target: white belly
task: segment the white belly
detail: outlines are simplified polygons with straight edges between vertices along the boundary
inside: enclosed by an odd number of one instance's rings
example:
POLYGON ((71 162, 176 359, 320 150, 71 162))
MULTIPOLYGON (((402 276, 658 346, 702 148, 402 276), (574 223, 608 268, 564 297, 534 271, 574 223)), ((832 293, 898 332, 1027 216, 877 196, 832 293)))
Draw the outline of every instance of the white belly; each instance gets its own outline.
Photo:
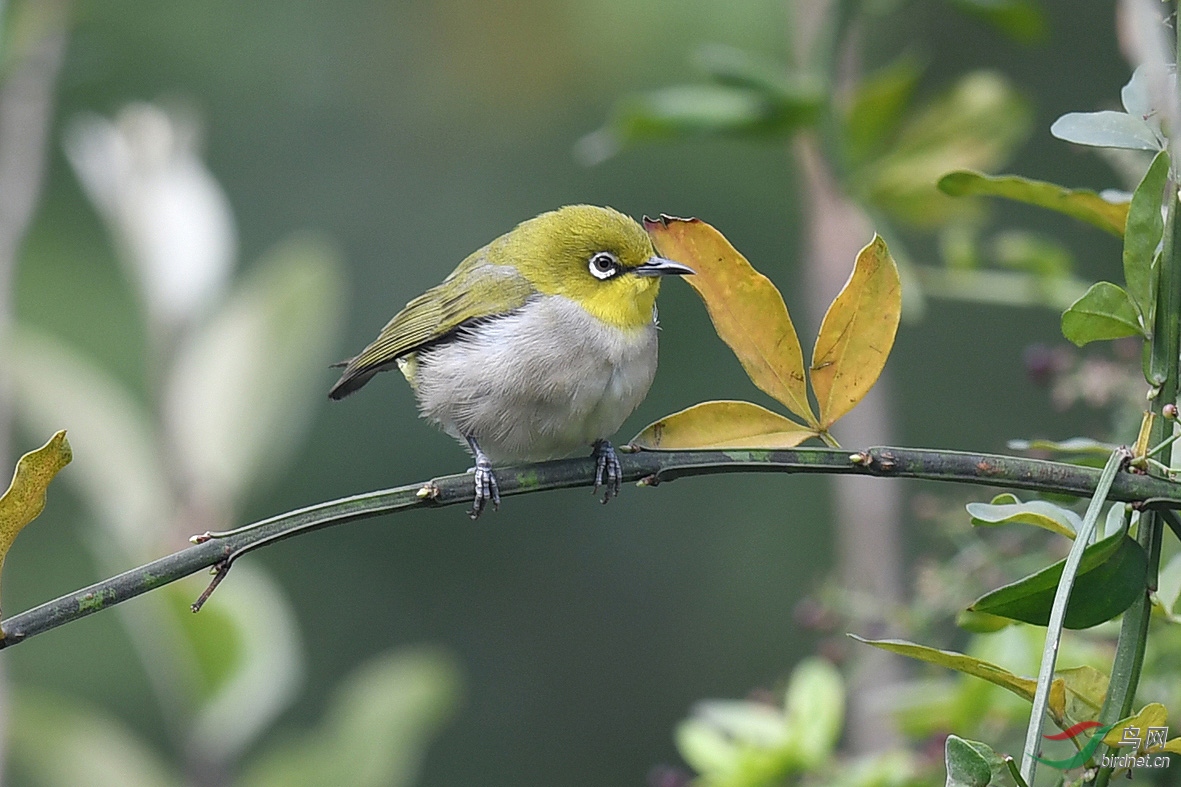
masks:
POLYGON ((456 437, 473 437, 493 462, 538 461, 566 456, 614 433, 647 394, 657 366, 657 332, 655 322, 630 332, 605 326, 567 298, 543 295, 512 315, 493 319, 457 339, 417 353, 412 383, 423 415, 456 437))

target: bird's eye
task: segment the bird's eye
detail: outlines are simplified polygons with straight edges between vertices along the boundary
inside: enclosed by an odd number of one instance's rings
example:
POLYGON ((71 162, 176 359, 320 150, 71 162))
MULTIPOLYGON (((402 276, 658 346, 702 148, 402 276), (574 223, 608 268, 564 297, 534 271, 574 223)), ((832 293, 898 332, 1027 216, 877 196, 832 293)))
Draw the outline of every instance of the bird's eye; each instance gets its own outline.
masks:
POLYGON ((610 278, 619 272, 619 261, 615 256, 609 252, 600 252, 593 255, 590 260, 589 269, 592 275, 596 278, 602 280, 610 278))

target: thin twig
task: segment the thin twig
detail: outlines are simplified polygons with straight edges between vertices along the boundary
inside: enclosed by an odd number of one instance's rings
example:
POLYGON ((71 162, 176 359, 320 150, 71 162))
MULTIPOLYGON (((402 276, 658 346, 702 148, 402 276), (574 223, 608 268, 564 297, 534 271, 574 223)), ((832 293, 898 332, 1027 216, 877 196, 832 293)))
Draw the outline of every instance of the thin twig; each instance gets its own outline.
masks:
MULTIPOLYGON (((852 474, 947 481, 1090 497, 1101 478, 1098 469, 1040 460, 997 455, 884 447, 856 453, 826 449, 642 452, 620 455, 625 482, 646 481, 649 485, 688 476, 754 472, 852 474)), ((471 503, 473 491, 471 474, 456 474, 401 487, 357 495, 296 510, 208 540, 18 614, 0 623, 0 647, 9 647, 35 635, 109 607, 219 563, 227 563, 256 548, 328 526, 408 510, 471 503)), ((590 458, 562 460, 495 470, 502 496, 593 485, 596 465, 590 458)), ((1145 475, 1119 473, 1107 498, 1125 502, 1151 501, 1156 508, 1181 508, 1181 484, 1145 475)))

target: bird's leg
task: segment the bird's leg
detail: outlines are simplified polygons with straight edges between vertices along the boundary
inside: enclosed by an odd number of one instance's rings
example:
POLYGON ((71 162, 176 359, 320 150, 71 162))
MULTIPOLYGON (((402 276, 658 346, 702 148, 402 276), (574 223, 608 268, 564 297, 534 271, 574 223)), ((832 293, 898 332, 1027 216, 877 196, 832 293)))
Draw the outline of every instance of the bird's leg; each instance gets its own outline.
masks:
POLYGON ((474 520, 478 518, 490 499, 494 508, 498 509, 500 504, 500 496, 498 486, 492 471, 491 462, 485 453, 481 450, 474 437, 466 436, 465 438, 475 458, 474 477, 474 494, 473 507, 468 515, 474 520))
POLYGON ((602 501, 604 505, 610 498, 618 496, 622 483, 622 468, 612 444, 606 438, 594 441, 592 457, 596 460, 594 491, 596 494, 601 485, 605 487, 605 493, 602 501))

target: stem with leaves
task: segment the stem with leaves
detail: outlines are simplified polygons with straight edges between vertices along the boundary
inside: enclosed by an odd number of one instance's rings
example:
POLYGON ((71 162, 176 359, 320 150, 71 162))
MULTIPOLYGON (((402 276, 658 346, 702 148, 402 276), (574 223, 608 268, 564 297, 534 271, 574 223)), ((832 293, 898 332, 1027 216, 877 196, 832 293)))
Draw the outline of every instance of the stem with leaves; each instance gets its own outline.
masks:
MULTIPOLYGON (((1150 441, 1155 446, 1170 437, 1175 429, 1174 420, 1162 417, 1165 405, 1176 402, 1178 389, 1178 363, 1181 356, 1181 223, 1177 219, 1181 204, 1177 194, 1178 168, 1174 162, 1169 191, 1168 212, 1158 288, 1154 330, 1149 346, 1149 372, 1155 391, 1151 410, 1158 416, 1153 425, 1150 441)), ((1099 719, 1101 724, 1111 724, 1131 714, 1145 654, 1151 610, 1150 591, 1155 589, 1165 518, 1154 510, 1141 514, 1137 538, 1149 557, 1146 592, 1124 613, 1111 673, 1108 691, 1099 719)), ((1095 782, 1096 787, 1107 787, 1113 770, 1110 766, 1099 769, 1095 782)))

